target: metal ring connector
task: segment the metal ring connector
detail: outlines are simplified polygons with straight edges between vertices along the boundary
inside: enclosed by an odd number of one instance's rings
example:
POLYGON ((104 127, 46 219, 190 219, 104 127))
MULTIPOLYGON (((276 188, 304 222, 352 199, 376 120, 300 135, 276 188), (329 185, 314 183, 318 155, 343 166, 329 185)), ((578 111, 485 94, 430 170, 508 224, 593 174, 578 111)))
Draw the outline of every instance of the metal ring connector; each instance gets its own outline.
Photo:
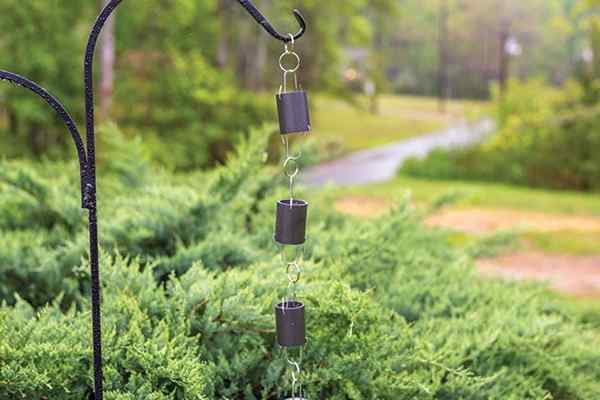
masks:
POLYGON ((294 285, 294 284, 298 283, 301 277, 301 271, 300 267, 296 261, 292 262, 287 263, 287 269, 286 271, 290 284, 294 285))
POLYGON ((299 173, 298 158, 296 157, 288 157, 285 161, 283 165, 285 169, 285 173, 288 178, 292 179, 296 177, 299 173))
POLYGON ((292 51, 290 51, 286 49, 287 50, 283 53, 282 53, 279 59, 279 63, 280 69, 284 72, 289 73, 293 73, 297 72, 300 67, 301 62, 300 57, 296 52, 292 51), (284 60, 286 56, 290 56, 296 59, 296 65, 292 68, 287 68, 283 64, 284 60))

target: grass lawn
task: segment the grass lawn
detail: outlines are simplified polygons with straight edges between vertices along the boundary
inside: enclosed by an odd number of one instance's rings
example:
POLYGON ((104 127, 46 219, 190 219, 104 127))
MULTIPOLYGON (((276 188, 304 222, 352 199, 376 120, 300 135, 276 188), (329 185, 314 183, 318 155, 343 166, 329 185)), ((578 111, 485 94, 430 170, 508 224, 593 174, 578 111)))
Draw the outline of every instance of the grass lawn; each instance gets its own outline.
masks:
POLYGON ((446 113, 439 113, 437 100, 432 98, 404 96, 382 95, 379 100, 379 114, 373 114, 369 112, 364 99, 359 99, 357 105, 353 105, 345 101, 324 96, 315 96, 311 97, 312 107, 312 117, 314 137, 323 142, 333 142, 338 143, 347 151, 353 151, 386 144, 445 128, 461 121, 474 119, 482 116, 487 109, 489 103, 473 101, 453 101, 449 102, 446 113))
POLYGON ((600 217, 600 194, 588 194, 579 192, 555 191, 528 188, 509 185, 464 181, 447 181, 427 180, 401 176, 387 183, 341 189, 339 189, 339 195, 350 194, 368 194, 390 200, 398 199, 408 192, 417 204, 429 204, 440 197, 449 193, 456 192, 461 198, 455 205, 462 207, 475 207, 506 208, 555 214, 564 214, 600 217))
MULTIPOLYGON (((588 194, 584 193, 535 189, 506 185, 464 181, 439 181, 419 179, 401 176, 387 183, 347 188, 336 188, 329 194, 335 199, 354 196, 374 198, 383 200, 389 204, 409 194, 412 202, 419 207, 426 208, 445 195, 456 194, 458 200, 448 208, 452 210, 480 209, 493 211, 498 210, 514 210, 543 216, 547 214, 549 222, 555 217, 565 218, 569 217, 600 220, 600 194, 588 194)), ((600 231, 594 230, 561 229, 548 231, 538 231, 534 228, 519 231, 528 244, 544 252, 573 255, 600 255, 600 231)), ((471 235, 457 234, 465 240, 471 235)))
POLYGON ((600 254, 600 231, 596 232, 586 232, 570 231, 554 232, 550 233, 546 232, 537 232, 533 231, 524 233, 523 237, 536 248, 549 253, 573 255, 596 255, 600 254))

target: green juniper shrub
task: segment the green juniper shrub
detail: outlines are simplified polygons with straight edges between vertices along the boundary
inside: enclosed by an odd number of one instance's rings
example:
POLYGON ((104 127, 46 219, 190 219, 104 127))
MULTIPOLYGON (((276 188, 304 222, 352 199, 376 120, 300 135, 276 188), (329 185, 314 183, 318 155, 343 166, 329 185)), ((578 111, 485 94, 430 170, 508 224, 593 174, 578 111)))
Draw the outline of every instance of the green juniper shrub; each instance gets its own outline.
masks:
MULTIPOLYGON (((556 398, 593 398, 600 388, 597 382, 599 371, 594 365, 600 355, 594 348, 598 343, 598 333, 582 330, 567 313, 558 308, 551 312, 547 310, 543 291, 533 286, 528 288, 523 285, 481 280, 476 277, 469 259, 448 249, 441 248, 433 235, 418 228, 405 208, 401 207, 390 215, 370 224, 374 225, 345 246, 352 251, 345 257, 348 270, 347 280, 356 286, 373 290, 380 303, 413 322, 413 330, 422 338, 426 338, 432 352, 432 361, 443 361, 441 369, 462 370, 488 382, 471 394, 448 393, 441 398, 538 398, 550 393, 556 398), (564 357, 568 358, 567 364, 560 361, 564 357)), ((441 385, 440 394, 449 389, 441 385)))
MULTIPOLYGON (((308 398, 347 399, 531 399, 548 398, 578 400, 595 398, 600 392, 600 334, 582 318, 534 285, 482 280, 475 275, 470 255, 449 245, 445 232, 424 228, 420 216, 404 202, 378 220, 364 221, 342 216, 324 204, 311 204, 309 234, 299 292, 307 308, 308 344, 302 355, 304 385, 308 398)), ((213 171, 185 176, 150 170, 134 183, 117 168, 100 177, 103 299, 106 399, 279 399, 291 391, 287 355, 275 343, 273 304, 284 296, 289 283, 272 237, 275 201, 286 196, 272 170, 264 166, 268 128, 242 141, 227 165, 213 171)), ((18 207, 17 202, 32 202, 31 196, 14 197, 15 186, 2 180, 0 203, 21 214, 0 210, 2 226, 0 264, 0 399, 85 399, 91 392, 92 382, 88 292, 87 239, 84 215, 69 216, 78 196, 75 175, 72 204, 66 198, 68 190, 60 190, 45 199, 48 208, 68 217, 69 225, 56 221, 38 228, 33 217, 39 207, 18 207)), ((67 182, 50 168, 29 166, 28 172, 44 194, 67 182)))
MULTIPOLYGON (((153 276, 150 272, 141 273, 139 264, 129 265, 122 257, 112 261, 105 258, 102 263, 105 281, 104 288, 104 310, 105 380, 108 399, 143 399, 205 399, 211 381, 211 368, 198 358, 198 348, 194 344, 194 338, 186 334, 185 317, 181 308, 170 302, 162 289, 156 287, 153 276)), ((89 308, 86 301, 82 302, 83 311, 79 312, 74 308, 63 314, 57 306, 50 305, 37 312, 20 300, 15 307, 2 309, 0 329, 3 339, 0 346, 0 382, 0 398, 42 398, 83 399, 90 395, 91 371, 91 347, 89 331, 89 308)))
POLYGON ((511 81, 503 97, 495 96, 498 107, 498 131, 488 142, 465 148, 453 150, 436 150, 425 158, 408 160, 400 169, 400 173, 431 179, 461 179, 495 181, 555 189, 570 189, 588 191, 600 190, 600 132, 597 128, 600 123, 600 109, 597 103, 588 104, 583 101, 583 92, 580 86, 570 82, 560 90, 547 87, 540 79, 524 83, 511 81))

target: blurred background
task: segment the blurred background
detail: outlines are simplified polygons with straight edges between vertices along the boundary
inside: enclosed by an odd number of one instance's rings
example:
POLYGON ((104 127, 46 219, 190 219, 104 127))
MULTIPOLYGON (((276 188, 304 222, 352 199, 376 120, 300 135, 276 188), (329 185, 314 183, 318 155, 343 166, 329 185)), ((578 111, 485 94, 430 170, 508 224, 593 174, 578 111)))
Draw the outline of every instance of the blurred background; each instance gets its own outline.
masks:
MULTIPOLYGON (((446 231, 453 242, 460 246, 489 235, 491 242, 513 243, 501 251, 481 251, 479 267, 483 274, 548 280, 560 291, 586 298, 600 296, 600 93, 600 2, 592 0, 383 0, 323 1, 255 0, 256 5, 281 32, 298 30, 290 10, 298 7, 309 22, 308 32, 294 47, 303 60, 297 79, 310 93, 314 131, 308 140, 302 139, 306 186, 335 203, 337 210, 363 219, 379 215, 409 192, 412 206, 424 211, 427 224, 446 231)), ((106 128, 99 139, 100 163, 111 157, 109 149, 120 140, 138 140, 136 149, 162 168, 179 174, 223 164, 236 143, 252 128, 276 121, 274 97, 283 80, 276 61, 284 48, 261 30, 234 0, 145 0, 143 8, 136 2, 124 4, 104 33, 96 67, 98 117, 106 128)), ((83 121, 82 55, 89 27, 104 1, 56 0, 4 0, 0 23, 0 66, 34 79, 60 98, 78 121, 83 121)), ((38 162, 72 159, 72 146, 63 126, 37 98, 18 88, 0 86, 0 151, 4 158, 27 158, 38 162)), ((273 133, 271 155, 278 149, 278 134, 273 133)))

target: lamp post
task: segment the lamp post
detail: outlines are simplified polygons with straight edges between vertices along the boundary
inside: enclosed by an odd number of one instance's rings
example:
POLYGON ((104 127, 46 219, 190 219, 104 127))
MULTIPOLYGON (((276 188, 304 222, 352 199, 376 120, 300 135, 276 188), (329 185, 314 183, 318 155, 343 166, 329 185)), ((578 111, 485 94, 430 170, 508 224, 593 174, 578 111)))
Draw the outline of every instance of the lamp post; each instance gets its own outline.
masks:
POLYGON ((522 55, 522 47, 515 36, 510 34, 510 23, 506 20, 502 21, 499 36, 499 63, 498 78, 501 96, 505 93, 510 73, 510 59, 522 55))
MULTIPOLYGON (((101 319, 101 298, 99 260, 96 170, 93 68, 95 50, 98 38, 109 17, 124 0, 110 0, 106 4, 97 18, 89 35, 84 57, 84 79, 86 122, 86 146, 84 147, 80 133, 75 122, 59 100, 38 84, 26 78, 11 72, 0 70, 0 80, 8 81, 27 89, 39 96, 58 114, 65 124, 74 142, 79 160, 81 188, 82 208, 88 210, 89 247, 90 265, 93 353, 94 384, 93 399, 103 400, 102 336, 101 319)), ((294 15, 300 26, 300 30, 295 35, 289 34, 282 34, 276 30, 264 15, 254 6, 250 0, 238 0, 239 4, 273 37, 285 43, 289 43, 302 37, 306 29, 305 20, 298 10, 293 11, 294 15)))

